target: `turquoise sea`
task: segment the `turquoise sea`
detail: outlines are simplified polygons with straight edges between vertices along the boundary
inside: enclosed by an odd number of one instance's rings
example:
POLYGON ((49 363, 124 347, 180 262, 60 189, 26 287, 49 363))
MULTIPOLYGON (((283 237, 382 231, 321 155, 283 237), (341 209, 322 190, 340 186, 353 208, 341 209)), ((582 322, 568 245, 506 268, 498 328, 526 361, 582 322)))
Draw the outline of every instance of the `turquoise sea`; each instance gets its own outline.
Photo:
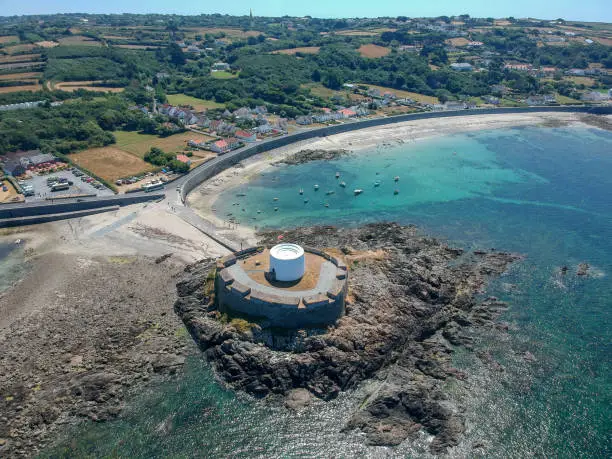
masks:
MULTIPOLYGON (((471 375, 466 382, 449 381, 446 388, 453 399, 466 408, 466 439, 451 455, 465 457, 612 457, 611 313, 612 303, 612 133, 583 127, 548 128, 530 127, 449 136, 362 152, 336 161, 278 167, 221 196, 215 205, 220 218, 236 217, 241 223, 270 229, 315 224, 357 225, 378 220, 417 224, 425 232, 448 240, 451 244, 468 248, 493 248, 523 253, 527 257, 489 287, 487 293, 507 301, 511 308, 500 318, 509 324, 509 333, 484 332, 476 337, 476 350, 488 352, 503 367, 495 369, 479 360, 473 352, 458 350, 454 364, 471 375), (583 261, 592 266, 590 277, 575 276, 576 266, 583 261), (534 363, 523 358, 527 350, 535 357, 534 363), (559 272, 562 266, 570 268, 565 276, 559 272), (365 191, 355 198, 355 187, 365 191)), ((297 415, 223 390, 201 359, 193 357, 180 381, 167 382, 134 396, 122 420, 82 427, 46 455, 148 457, 409 457, 427 456, 427 435, 394 448, 367 447, 359 434, 340 431, 350 412, 361 403, 364 388, 326 404, 322 402, 297 415)))

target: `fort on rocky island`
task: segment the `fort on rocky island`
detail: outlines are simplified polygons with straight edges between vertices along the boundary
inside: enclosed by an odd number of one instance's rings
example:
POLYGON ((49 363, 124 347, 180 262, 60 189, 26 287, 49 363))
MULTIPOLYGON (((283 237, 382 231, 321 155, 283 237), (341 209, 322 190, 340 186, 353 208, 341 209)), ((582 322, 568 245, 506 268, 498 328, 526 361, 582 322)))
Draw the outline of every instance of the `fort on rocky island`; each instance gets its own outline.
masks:
POLYGON ((282 243, 269 248, 262 246, 250 248, 228 255, 217 262, 216 293, 218 307, 221 312, 266 320, 272 326, 292 329, 333 324, 344 314, 348 280, 347 266, 343 261, 318 249, 286 243, 282 243))

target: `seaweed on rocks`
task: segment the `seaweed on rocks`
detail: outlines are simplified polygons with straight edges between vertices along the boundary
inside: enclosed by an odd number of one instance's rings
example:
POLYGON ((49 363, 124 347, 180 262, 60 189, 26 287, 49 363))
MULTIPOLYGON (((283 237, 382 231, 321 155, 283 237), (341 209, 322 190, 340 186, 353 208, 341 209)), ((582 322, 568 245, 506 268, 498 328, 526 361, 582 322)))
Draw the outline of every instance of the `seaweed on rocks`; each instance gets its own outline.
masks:
MULTIPOLYGON (((265 321, 239 324, 216 311, 212 292, 203 288, 216 262, 210 258, 190 266, 177 286, 179 295, 175 309, 222 381, 234 389, 244 391, 256 397, 283 396, 287 407, 298 407, 308 403, 307 393, 324 400, 334 399, 341 391, 351 390, 368 378, 376 377, 376 387, 367 400, 349 419, 345 429, 359 429, 366 434, 367 442, 376 445, 396 445, 423 429, 435 436, 430 449, 437 454, 458 443, 465 428, 461 409, 450 402, 443 389, 443 382, 449 378, 464 379, 468 376, 450 364, 454 346, 471 346, 470 331, 472 327, 495 326, 495 318, 506 306, 495 298, 479 301, 476 294, 482 291, 489 277, 503 273, 509 264, 518 259, 518 255, 501 252, 466 253, 432 238, 420 235, 414 226, 380 223, 350 229, 327 226, 296 229, 282 232, 285 240, 324 249, 335 255, 341 253, 350 269, 346 314, 334 326, 324 330, 309 329, 279 332, 267 326, 265 321)), ((278 237, 279 231, 260 233, 262 244, 274 244, 278 237)))
POLYGON ((321 160, 325 160, 327 161, 337 159, 351 153, 350 151, 343 149, 324 150, 322 149, 312 150, 308 149, 306 150, 302 150, 278 161, 274 164, 295 165, 302 164, 313 161, 321 160))

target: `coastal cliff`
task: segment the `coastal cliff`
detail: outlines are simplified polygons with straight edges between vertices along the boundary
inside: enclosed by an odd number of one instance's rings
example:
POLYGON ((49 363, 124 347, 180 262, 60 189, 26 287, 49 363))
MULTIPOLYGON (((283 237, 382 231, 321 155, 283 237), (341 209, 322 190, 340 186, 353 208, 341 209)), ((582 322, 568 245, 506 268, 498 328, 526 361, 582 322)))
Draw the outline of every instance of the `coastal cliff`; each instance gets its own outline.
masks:
MULTIPOLYGON (((481 326, 495 326, 495 318, 506 306, 494 298, 476 300, 476 294, 482 291, 489 277, 501 274, 519 256, 495 251, 466 253, 434 239, 420 235, 415 227, 384 223, 367 225, 353 230, 328 227, 301 228, 283 232, 285 240, 341 253, 351 272, 346 313, 333 328, 290 331, 273 330, 266 322, 227 317, 216 310, 211 279, 216 260, 206 259, 187 267, 183 279, 177 284, 178 296, 175 309, 221 380, 234 389, 244 391, 257 397, 283 398, 288 408, 299 409, 313 397, 328 400, 370 378, 376 378, 376 387, 358 410, 351 415, 344 429, 359 429, 366 434, 367 442, 374 445, 396 445, 423 429, 435 436, 430 446, 433 453, 439 453, 458 443, 465 428, 461 408, 452 404, 441 386, 447 378, 464 379, 468 376, 451 366, 451 356, 455 346, 471 346, 470 329, 481 326)), ((262 244, 275 243, 278 232, 260 233, 262 244)))

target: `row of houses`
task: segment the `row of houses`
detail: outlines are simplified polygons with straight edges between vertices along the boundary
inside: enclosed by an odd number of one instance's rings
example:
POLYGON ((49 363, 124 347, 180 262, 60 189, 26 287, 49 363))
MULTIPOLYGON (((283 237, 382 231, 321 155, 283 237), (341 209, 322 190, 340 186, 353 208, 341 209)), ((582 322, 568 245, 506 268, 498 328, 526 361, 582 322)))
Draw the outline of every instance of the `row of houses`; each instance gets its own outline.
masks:
POLYGON ((328 108, 323 108, 323 113, 301 116, 296 119, 296 123, 302 125, 309 125, 315 123, 321 123, 358 117, 367 115, 370 112, 365 108, 361 106, 355 106, 348 108, 342 108, 336 111, 333 111, 328 108))
POLYGON ((164 104, 158 107, 158 113, 179 121, 185 125, 197 125, 204 126, 206 123, 206 117, 199 116, 194 113, 190 110, 179 107, 176 107, 169 104, 164 104))

